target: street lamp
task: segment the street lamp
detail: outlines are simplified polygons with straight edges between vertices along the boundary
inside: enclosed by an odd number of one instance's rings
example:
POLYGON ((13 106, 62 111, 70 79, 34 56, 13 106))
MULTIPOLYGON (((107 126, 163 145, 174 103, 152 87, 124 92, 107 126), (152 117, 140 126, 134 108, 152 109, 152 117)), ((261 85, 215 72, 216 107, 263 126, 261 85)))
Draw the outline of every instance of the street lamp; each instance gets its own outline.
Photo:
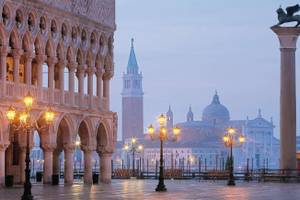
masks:
POLYGON ((139 153, 143 151, 143 145, 139 144, 138 145, 137 139, 133 137, 134 138, 131 138, 130 142, 124 145, 123 149, 127 152, 131 152, 132 154, 132 161, 133 171, 132 176, 135 176, 135 153, 139 153))
POLYGON ((241 146, 245 141, 246 140, 244 136, 241 134, 236 133, 236 129, 235 129, 231 127, 227 129, 227 131, 223 137, 223 139, 225 146, 226 147, 230 148, 229 167, 229 176, 227 185, 229 186, 233 186, 235 185, 234 174, 233 175, 234 167, 233 154, 232 150, 234 146, 241 146))
POLYGON ((29 169, 30 161, 30 149, 29 145, 30 137, 30 133, 35 130, 40 130, 44 128, 46 128, 53 123, 55 117, 55 113, 53 112, 51 108, 47 108, 45 112, 44 113, 44 117, 43 117, 46 123, 46 126, 40 127, 38 125, 37 120, 33 119, 31 112, 34 101, 34 99, 29 93, 23 98, 23 102, 25 105, 25 109, 21 111, 18 112, 16 109, 11 106, 7 109, 6 116, 8 120, 10 125, 19 130, 26 133, 27 135, 26 157, 25 160, 26 166, 25 171, 25 175, 24 192, 22 196, 22 200, 32 200, 33 198, 31 191, 31 187, 32 187, 30 180, 30 167, 29 169))
POLYGON ((173 127, 173 135, 168 135, 168 131, 165 125, 166 123, 166 117, 162 114, 158 117, 159 129, 156 133, 154 126, 151 124, 148 128, 148 132, 150 136, 151 139, 153 140, 157 139, 160 140, 160 158, 159 177, 159 182, 155 190, 158 191, 166 191, 167 189, 164 183, 164 174, 163 169, 164 171, 163 160, 163 142, 168 140, 171 141, 177 141, 179 137, 181 130, 178 126, 173 127))

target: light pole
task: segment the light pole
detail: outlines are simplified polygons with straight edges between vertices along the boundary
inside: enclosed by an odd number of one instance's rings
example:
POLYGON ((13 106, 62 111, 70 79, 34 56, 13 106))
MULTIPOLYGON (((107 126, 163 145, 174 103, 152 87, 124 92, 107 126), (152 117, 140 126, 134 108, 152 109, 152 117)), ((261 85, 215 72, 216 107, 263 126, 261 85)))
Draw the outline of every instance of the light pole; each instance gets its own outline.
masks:
POLYGON ((245 137, 241 134, 237 134, 235 129, 231 127, 227 129, 227 131, 223 137, 223 139, 225 146, 226 147, 230 148, 229 165, 229 176, 227 185, 230 186, 235 186, 234 173, 233 175, 234 168, 233 147, 236 146, 241 146, 245 141, 245 137))
POLYGON ((30 133, 34 130, 40 130, 44 128, 46 128, 53 123, 55 116, 55 114, 49 106, 46 111, 44 113, 44 120, 46 124, 45 126, 41 127, 38 126, 37 120, 33 119, 31 111, 32 111, 32 107, 34 100, 32 96, 28 93, 24 98, 23 101, 25 105, 25 109, 19 112, 17 112, 11 105, 9 108, 7 112, 6 111, 6 116, 9 122, 9 124, 18 130, 27 134, 26 156, 25 160, 26 166, 25 171, 25 175, 24 192, 22 196, 22 200, 32 200, 33 198, 31 191, 31 187, 32 187, 30 180, 30 148, 29 144, 30 140, 30 133))
POLYGON ((143 150, 143 145, 139 144, 138 143, 136 138, 131 138, 130 142, 126 144, 125 144, 123 149, 127 152, 131 152, 132 154, 132 161, 133 171, 132 175, 134 178, 135 174, 135 154, 138 153, 142 152, 143 150))
POLYGON ((160 158, 159 177, 159 182, 155 190, 159 192, 160 191, 166 191, 167 189, 165 186, 164 181, 164 177, 163 154, 163 142, 168 140, 173 141, 177 141, 179 137, 181 129, 177 126, 173 127, 173 136, 170 136, 169 137, 167 128, 165 126, 166 122, 166 118, 162 113, 158 118, 159 125, 159 129, 156 133, 155 129, 152 124, 148 127, 148 132, 152 140, 156 139, 160 140, 160 158))

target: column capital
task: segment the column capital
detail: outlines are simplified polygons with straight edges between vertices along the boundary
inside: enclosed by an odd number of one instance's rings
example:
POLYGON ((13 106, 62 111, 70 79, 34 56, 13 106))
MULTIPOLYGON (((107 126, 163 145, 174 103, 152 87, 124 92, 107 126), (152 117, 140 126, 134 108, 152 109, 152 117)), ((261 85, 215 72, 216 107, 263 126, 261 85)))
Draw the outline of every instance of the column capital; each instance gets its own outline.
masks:
POLYGON ((95 73, 96 73, 97 77, 101 77, 102 78, 103 73, 103 69, 97 69, 95 73))
POLYGON ((81 145, 81 150, 85 153, 90 153, 95 150, 94 149, 92 146, 85 145, 81 145))
POLYGON ((10 144, 0 144, 0 151, 5 151, 6 149, 9 145, 10 144))
POLYGON ((274 32, 275 32, 278 37, 280 44, 280 48, 283 49, 296 49, 296 45, 298 37, 300 34, 300 28, 292 27, 284 27, 274 26, 270 29, 274 32))
POLYGON ((75 145, 73 144, 64 144, 63 147, 64 151, 68 153, 73 153, 75 149, 75 145))
POLYGON ((64 60, 59 59, 57 63, 59 67, 59 68, 63 68, 64 69, 66 67, 67 63, 67 62, 68 61, 64 60))
POLYGON ((78 64, 75 62, 69 62, 68 61, 67 66, 69 69, 69 71, 75 71, 76 67, 77 69, 78 64))
POLYGON ((12 52, 13 58, 18 58, 16 59, 20 58, 23 52, 23 50, 21 49, 12 49, 12 52))
POLYGON ((31 60, 35 57, 34 56, 33 52, 24 52, 25 59, 27 60, 31 60))
POLYGON ((5 46, 2 46, 0 49, 0 55, 3 56, 7 56, 7 55, 9 51, 9 47, 5 46))
POLYGON ((96 70, 96 68, 94 67, 87 67, 86 72, 89 74, 87 75, 91 75, 95 74, 96 70))
POLYGON ((43 151, 48 152, 53 152, 56 148, 56 144, 54 143, 45 143, 47 144, 42 144, 41 147, 43 150, 43 151))
POLYGON ((102 146, 97 146, 96 152, 97 150, 97 152, 100 156, 106 154, 112 154, 114 152, 114 148, 113 147, 105 146, 106 147, 102 146))
POLYGON ((47 63, 49 67, 54 66, 55 63, 57 63, 57 58, 53 56, 49 57, 47 57, 47 63))
POLYGON ((43 54, 38 54, 35 56, 35 60, 38 61, 36 62, 40 64, 46 61, 47 57, 43 54))

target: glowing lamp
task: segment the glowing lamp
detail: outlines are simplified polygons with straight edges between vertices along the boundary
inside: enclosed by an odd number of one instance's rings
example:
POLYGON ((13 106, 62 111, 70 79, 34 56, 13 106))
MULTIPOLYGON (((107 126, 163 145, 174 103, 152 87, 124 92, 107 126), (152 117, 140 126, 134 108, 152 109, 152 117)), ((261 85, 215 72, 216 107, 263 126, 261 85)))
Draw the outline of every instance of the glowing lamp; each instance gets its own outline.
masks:
POLYGON ((229 136, 225 135, 223 138, 223 140, 225 143, 229 142, 229 136))
POLYGON ((47 124, 49 124, 53 123, 55 116, 55 114, 50 107, 49 107, 44 114, 44 118, 47 124))
POLYGON ((16 111, 11 105, 6 113, 6 115, 7 119, 11 122, 15 119, 16 115, 16 111))
POLYGON ((165 125, 166 121, 166 117, 162 114, 158 117, 158 121, 161 126, 165 125))
POLYGON ((239 138, 239 142, 242 143, 246 142, 245 141, 245 138, 242 134, 239 138))
POLYGON ((131 140, 132 144, 135 144, 136 142, 136 138, 132 138, 131 140))
POLYGON ((139 145, 138 148, 138 150, 141 150, 139 151, 143 150, 143 146, 141 145, 139 145))
POLYGON ((152 124, 148 127, 148 133, 151 135, 153 135, 155 131, 155 130, 152 124))
POLYGON ((28 91, 28 94, 24 97, 23 101, 26 107, 27 108, 31 108, 33 104, 34 99, 33 98, 28 91))
POLYGON ((235 132, 236 132, 234 128, 230 127, 229 129, 228 127, 228 133, 231 135, 235 134, 235 132))
POLYGON ((28 113, 24 112, 22 112, 21 114, 20 112, 19 119, 20 123, 21 123, 25 124, 27 121, 29 117, 28 113))
POLYGON ((173 128, 173 132, 175 136, 178 136, 180 134, 181 130, 178 126, 176 126, 173 128))
POLYGON ((127 146, 126 144, 124 147, 125 150, 128 150, 129 148, 128 144, 127 146))

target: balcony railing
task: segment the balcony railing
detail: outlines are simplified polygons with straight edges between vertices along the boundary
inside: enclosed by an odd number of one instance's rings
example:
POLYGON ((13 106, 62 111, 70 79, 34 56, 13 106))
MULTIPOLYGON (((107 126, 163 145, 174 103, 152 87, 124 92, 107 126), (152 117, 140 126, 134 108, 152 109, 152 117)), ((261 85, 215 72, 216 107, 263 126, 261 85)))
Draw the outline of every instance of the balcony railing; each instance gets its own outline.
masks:
POLYGON ((2 98, 6 98, 14 101, 19 100, 25 96, 29 92, 36 99, 38 103, 42 103, 52 105, 52 106, 59 105, 67 107, 72 107, 89 109, 105 111, 108 111, 109 109, 108 99, 105 97, 92 96, 92 98, 90 101, 90 96, 85 94, 82 97, 75 91, 73 97, 70 91, 64 91, 63 94, 61 92, 59 89, 54 89, 52 95, 52 91, 48 88, 42 87, 33 86, 35 85, 30 86, 21 83, 17 84, 7 81, 4 89, 3 86, 2 81, 0 81, 1 90, 6 89, 6 92, 2 91, 0 94, 2 94, 2 98), (64 99, 62 99, 62 95, 63 95, 64 99))

